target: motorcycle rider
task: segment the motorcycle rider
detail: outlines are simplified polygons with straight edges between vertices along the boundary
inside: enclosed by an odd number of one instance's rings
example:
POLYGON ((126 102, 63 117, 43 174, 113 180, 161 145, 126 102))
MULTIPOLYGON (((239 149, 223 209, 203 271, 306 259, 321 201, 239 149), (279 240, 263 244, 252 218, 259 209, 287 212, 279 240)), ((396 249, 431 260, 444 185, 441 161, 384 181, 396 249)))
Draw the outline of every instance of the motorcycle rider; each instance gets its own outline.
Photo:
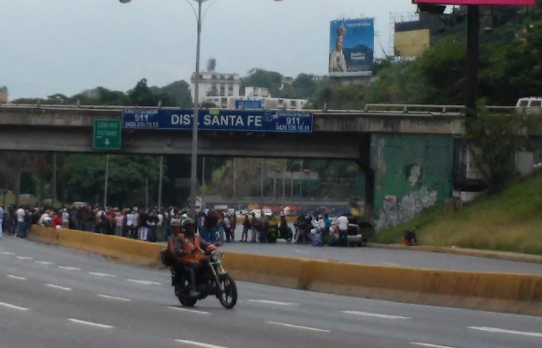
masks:
MULTIPOLYGON (((191 286, 190 297, 198 298, 200 294, 197 290, 197 278, 196 276, 200 270, 208 265, 208 258, 202 253, 202 249, 205 250, 212 244, 204 241, 196 234, 196 224, 194 220, 188 217, 182 221, 182 231, 174 240, 174 254, 184 267, 190 274, 190 284, 191 286)), ((217 247, 221 245, 221 243, 214 243, 217 247)))

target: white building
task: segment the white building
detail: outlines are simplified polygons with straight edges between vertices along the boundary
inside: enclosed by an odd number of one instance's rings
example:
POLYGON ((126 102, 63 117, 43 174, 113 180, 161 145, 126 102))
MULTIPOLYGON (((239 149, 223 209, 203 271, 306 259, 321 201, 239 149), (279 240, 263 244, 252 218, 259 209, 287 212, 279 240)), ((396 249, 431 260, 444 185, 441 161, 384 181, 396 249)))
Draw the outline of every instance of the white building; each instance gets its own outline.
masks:
POLYGON ((308 100, 302 99, 273 98, 267 88, 259 87, 245 87, 245 96, 207 96, 202 99, 205 103, 212 104, 221 109, 236 109, 236 101, 261 101, 263 109, 270 110, 301 110, 308 102, 308 100))
MULTIPOLYGON (((240 97, 240 92, 241 80, 239 74, 210 72, 200 72, 199 91, 199 103, 203 102, 206 97, 240 97)), ((193 74, 191 80, 192 84, 191 88, 192 100, 195 100, 195 74, 193 74)))

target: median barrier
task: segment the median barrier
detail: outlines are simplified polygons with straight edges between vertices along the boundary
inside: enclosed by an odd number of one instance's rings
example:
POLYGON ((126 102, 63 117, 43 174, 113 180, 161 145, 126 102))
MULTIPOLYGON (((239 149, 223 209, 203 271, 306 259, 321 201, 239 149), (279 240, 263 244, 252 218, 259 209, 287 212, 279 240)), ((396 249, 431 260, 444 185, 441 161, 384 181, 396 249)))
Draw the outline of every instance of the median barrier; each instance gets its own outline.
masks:
POLYGON ((164 246, 127 238, 66 229, 55 229, 34 225, 29 237, 45 243, 56 244, 72 248, 100 254, 132 263, 151 266, 156 266, 160 264, 160 253, 164 246))
MULTIPOLYGON (((393 301, 528 314, 535 315, 542 315, 542 276, 533 275, 490 273, 419 269, 346 263, 230 252, 224 252, 224 266, 236 279, 291 288, 393 301)), ((31 238, 47 243, 52 243, 109 256, 130 262, 148 265, 157 265, 160 261, 160 251, 166 246, 118 237, 64 229, 56 230, 48 228, 33 226, 31 238)))

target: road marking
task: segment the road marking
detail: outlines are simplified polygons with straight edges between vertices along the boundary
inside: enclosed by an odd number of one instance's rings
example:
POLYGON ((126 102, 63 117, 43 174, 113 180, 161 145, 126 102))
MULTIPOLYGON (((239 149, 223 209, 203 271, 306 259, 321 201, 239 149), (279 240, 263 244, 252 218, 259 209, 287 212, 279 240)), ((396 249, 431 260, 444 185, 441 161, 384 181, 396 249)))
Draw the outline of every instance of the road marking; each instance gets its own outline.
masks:
POLYGON ((455 348, 457 347, 448 346, 438 345, 426 343, 416 342, 410 342, 411 345, 415 345, 424 347, 435 348, 455 348))
POLYGON ((59 266, 60 269, 68 270, 70 271, 77 270, 81 270, 80 268, 74 267, 59 266))
POLYGON ((102 328, 111 329, 115 327, 108 325, 107 325, 91 322, 79 320, 78 319, 68 318, 68 320, 74 323, 85 325, 102 328))
POLYGON ((10 252, 1 252, 1 254, 8 255, 14 255, 14 253, 10 252))
POLYGON ((17 276, 13 275, 6 275, 10 278, 21 280, 27 280, 27 278, 17 276))
POLYGON ((125 298, 117 297, 101 294, 99 294, 96 296, 108 299, 118 300, 121 301, 129 302, 132 300, 125 298))
POLYGON ((266 321, 267 324, 282 326, 286 327, 299 329, 311 331, 324 332, 330 332, 330 330, 326 330, 317 328, 301 326, 283 323, 270 321, 266 321))
POLYGON ((183 340, 177 339, 176 342, 190 345, 207 348, 226 348, 226 347, 215 345, 209 344, 193 341, 187 340, 183 340))
POLYGON ((70 288, 60 286, 51 284, 44 284, 47 286, 53 288, 62 290, 67 291, 72 291, 72 289, 70 288))
POLYGON ((22 260, 32 260, 32 258, 30 257, 17 256, 16 258, 22 260))
POLYGON ((398 316, 393 315, 389 315, 374 313, 355 311, 342 311, 342 313, 355 315, 369 317, 374 317, 386 319, 411 319, 410 317, 398 316))
POLYGON ((116 275, 104 273, 96 272, 88 272, 89 274, 102 277, 116 277, 116 275))
POLYGON ((0 306, 7 308, 12 309, 23 311, 27 311, 30 309, 22 307, 21 307, 14 305, 2 302, 0 302, 0 306))
POLYGON ((300 305, 295 303, 281 302, 279 301, 263 300, 249 299, 246 301, 253 302, 267 304, 277 305, 282 306, 295 306, 300 305))
POLYGON ((188 309, 177 307, 173 307, 169 306, 168 308, 175 310, 187 312, 206 315, 212 314, 209 312, 202 311, 196 310, 188 309))
POLYGON ((542 339, 542 333, 536 332, 528 332, 509 330, 496 328, 488 327, 473 327, 471 326, 467 328, 474 330, 490 332, 497 333, 510 334, 527 336, 534 337, 541 337, 542 339))
POLYGON ((50 265, 54 264, 52 262, 44 261, 35 261, 36 263, 44 265, 50 265))
POLYGON ((383 262, 379 262, 380 264, 388 266, 401 266, 401 265, 397 263, 383 262))
POLYGON ((303 253, 307 253, 307 254, 311 252, 303 250, 295 249, 296 252, 303 253))
POLYGON ((162 284, 157 282, 151 281, 141 280, 127 279, 126 280, 130 282, 142 284, 147 285, 160 285, 162 284))

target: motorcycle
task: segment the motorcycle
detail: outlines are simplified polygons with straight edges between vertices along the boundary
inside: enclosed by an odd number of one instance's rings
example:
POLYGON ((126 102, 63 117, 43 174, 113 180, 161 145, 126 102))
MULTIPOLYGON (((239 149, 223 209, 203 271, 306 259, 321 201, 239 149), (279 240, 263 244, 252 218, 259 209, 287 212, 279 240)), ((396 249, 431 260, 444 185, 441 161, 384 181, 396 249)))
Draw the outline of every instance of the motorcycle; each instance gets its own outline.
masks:
POLYGON ((237 288, 234 280, 222 266, 222 255, 215 248, 203 253, 208 256, 209 263, 202 269, 198 270, 199 276, 196 274, 197 284, 197 290, 200 294, 198 298, 190 296, 191 285, 190 284, 190 277, 188 271, 184 270, 178 276, 173 266, 171 269, 172 283, 175 289, 175 295, 183 306, 188 307, 193 307, 197 301, 212 295, 216 296, 225 308, 230 309, 234 307, 237 301, 237 288))
POLYGON ((281 229, 280 229, 277 223, 273 223, 272 225, 270 222, 267 238, 269 243, 274 243, 279 239, 284 239, 288 242, 291 242, 294 236, 294 235, 290 227, 289 226, 287 230, 281 229))

